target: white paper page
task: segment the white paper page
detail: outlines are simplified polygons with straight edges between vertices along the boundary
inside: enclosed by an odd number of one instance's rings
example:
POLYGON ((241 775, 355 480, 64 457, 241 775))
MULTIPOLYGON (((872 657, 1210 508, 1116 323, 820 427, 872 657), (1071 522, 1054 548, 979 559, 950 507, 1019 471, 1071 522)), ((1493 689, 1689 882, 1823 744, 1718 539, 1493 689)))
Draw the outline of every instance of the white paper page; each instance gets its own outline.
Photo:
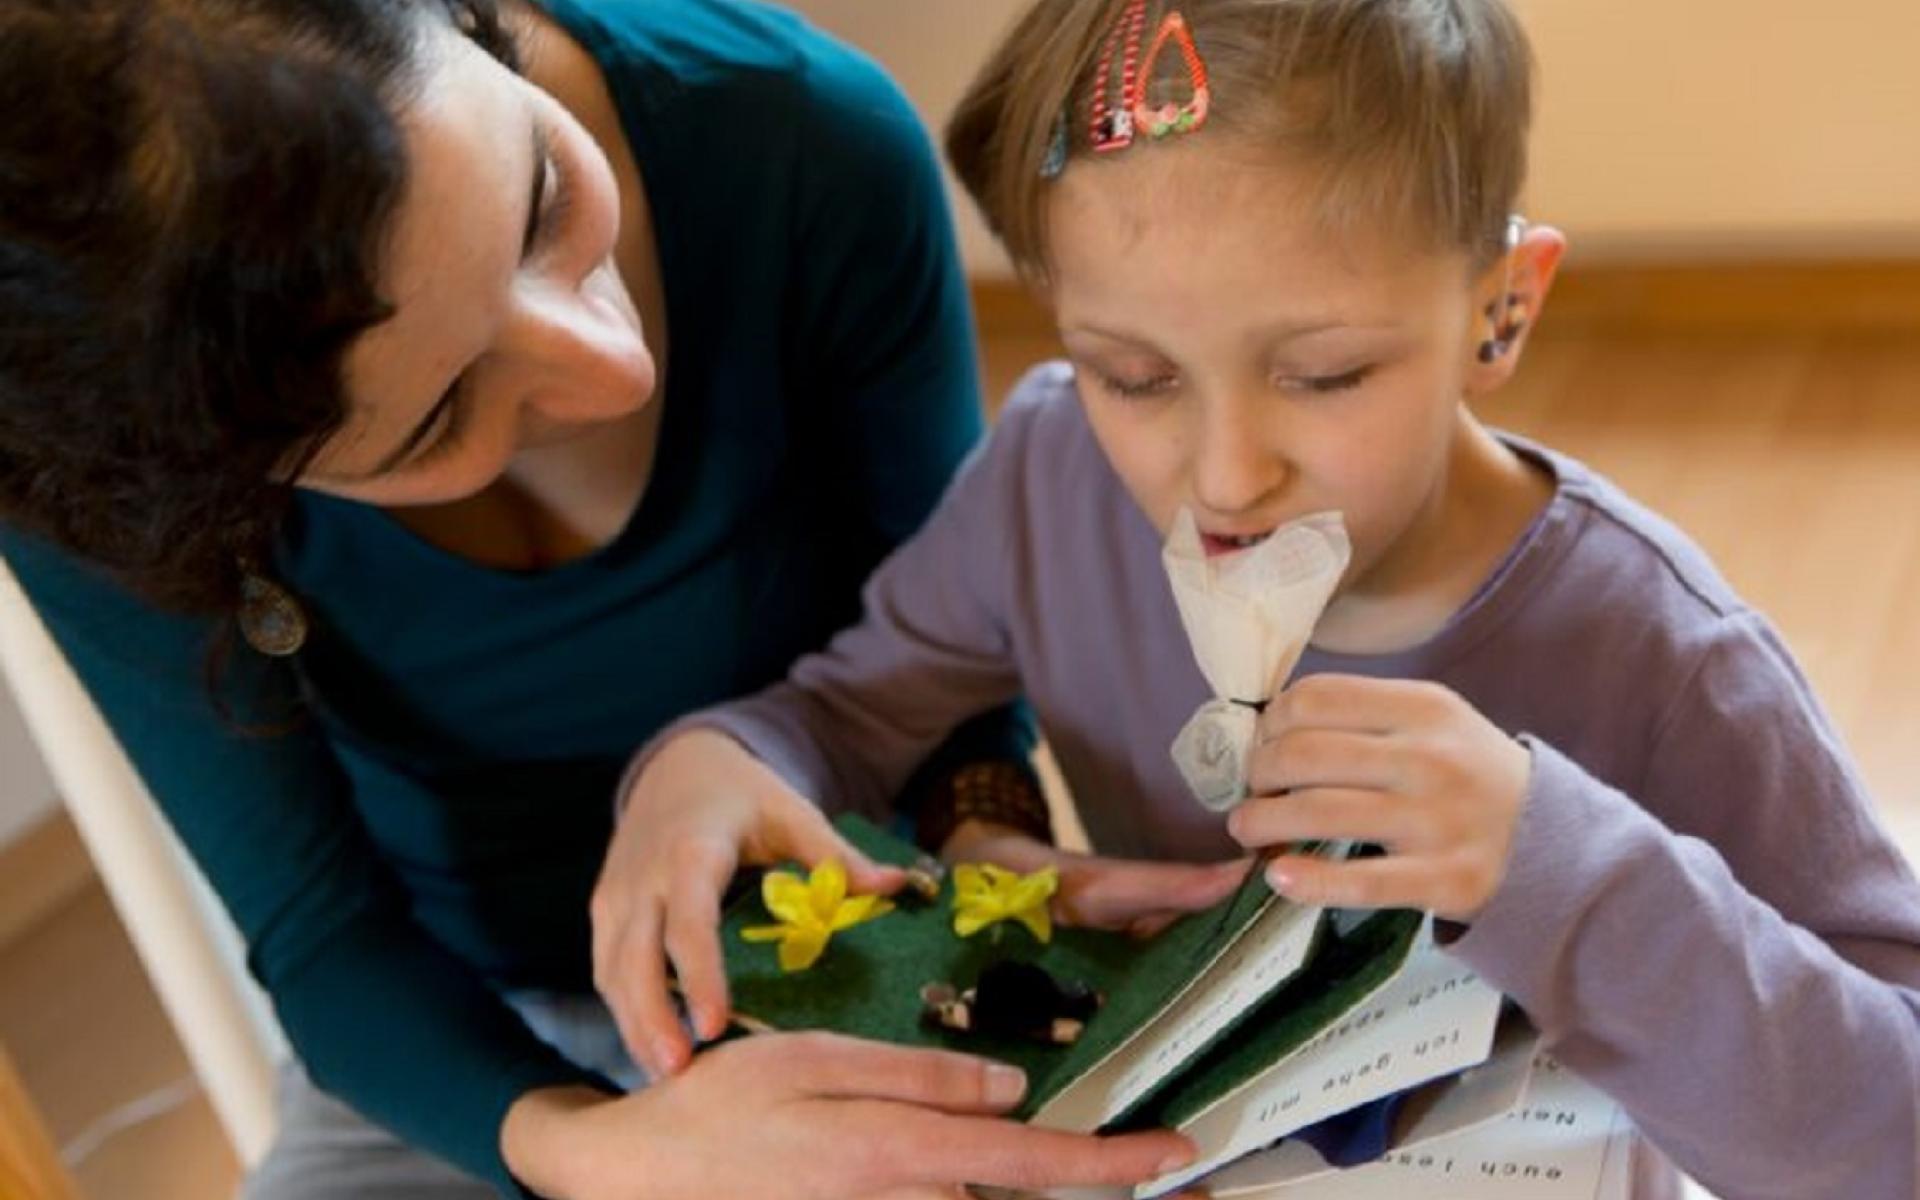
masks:
POLYGON ((1282 902, 1270 909, 1168 1010, 1127 1048, 1133 1066, 1120 1076, 1107 1103, 1108 1112, 1103 1121, 1117 1117, 1173 1071, 1211 1043, 1230 1024, 1273 993, 1306 964, 1323 909, 1282 902))
POLYGON ((1145 1023, 1117 1045, 1076 1080, 1045 1102, 1028 1122, 1037 1127, 1075 1132, 1093 1132, 1105 1121, 1109 1099, 1118 1081, 1130 1071, 1139 1056, 1136 1048, 1162 1018, 1179 1007, 1217 965, 1231 957, 1239 945, 1286 903, 1276 896, 1268 900, 1262 909, 1237 935, 1216 950, 1212 958, 1145 1023))
POLYGON ((1392 1153, 1373 1163, 1263 1190, 1235 1192, 1231 1200, 1403 1200, 1412 1195, 1424 1200, 1629 1200, 1632 1126, 1609 1097, 1545 1056, 1538 1057, 1526 1099, 1499 1120, 1392 1153))
MULTIPOLYGON (((1521 1105, 1527 1094, 1541 1036, 1517 1010, 1509 1009, 1502 1015, 1490 1058, 1453 1079, 1435 1081, 1407 1100, 1400 1114, 1394 1150, 1406 1151, 1500 1119, 1521 1105)), ((1231 1163, 1202 1182, 1214 1200, 1257 1200, 1283 1186, 1340 1171, 1326 1163, 1317 1151, 1303 1142, 1289 1140, 1231 1163)))
POLYGON ((1266 997, 1272 988, 1304 966, 1322 910, 1275 899, 1154 1019, 1078 1080, 1045 1103, 1029 1123, 1048 1128, 1091 1131, 1112 1120, 1252 1004, 1266 997))
POLYGON ((1424 935, 1400 973, 1356 1006, 1349 1015, 1294 1054, 1180 1127, 1200 1148, 1194 1165, 1135 1189, 1138 1197, 1158 1196, 1212 1172, 1295 1131, 1353 1107, 1484 1062, 1491 1054, 1503 998, 1472 970, 1435 948, 1424 935))

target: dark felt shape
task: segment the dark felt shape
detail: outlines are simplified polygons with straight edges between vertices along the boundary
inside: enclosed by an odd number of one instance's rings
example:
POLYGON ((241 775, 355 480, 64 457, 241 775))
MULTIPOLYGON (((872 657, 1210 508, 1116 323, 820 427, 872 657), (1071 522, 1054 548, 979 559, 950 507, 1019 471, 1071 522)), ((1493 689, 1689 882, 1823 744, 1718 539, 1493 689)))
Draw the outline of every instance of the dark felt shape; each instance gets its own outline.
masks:
POLYGON ((1080 981, 1061 981, 1034 962, 1008 959, 986 965, 974 986, 975 993, 971 1006, 973 1032, 1049 1040, 1056 1017, 1088 1022, 1098 1007, 1098 993, 1080 981))
POLYGON ((1293 1137, 1313 1147, 1329 1166, 1345 1169, 1372 1162, 1382 1157, 1390 1147, 1394 1123, 1407 1098, 1416 1088, 1384 1097, 1331 1117, 1296 1133, 1293 1137))

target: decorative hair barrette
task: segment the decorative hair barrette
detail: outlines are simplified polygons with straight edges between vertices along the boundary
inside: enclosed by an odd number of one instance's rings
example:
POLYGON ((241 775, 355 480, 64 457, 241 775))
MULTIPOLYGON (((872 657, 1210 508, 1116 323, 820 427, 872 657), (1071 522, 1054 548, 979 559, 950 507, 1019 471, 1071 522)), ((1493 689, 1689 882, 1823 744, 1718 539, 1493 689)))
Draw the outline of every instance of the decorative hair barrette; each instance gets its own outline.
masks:
MULTIPOLYGON (((1137 136, 1156 140, 1172 135, 1191 133, 1204 125, 1209 114, 1211 97, 1207 70, 1184 15, 1176 9, 1165 13, 1143 58, 1140 48, 1147 21, 1147 0, 1128 0, 1102 46, 1089 105, 1089 141, 1095 152, 1111 152, 1131 147, 1137 136), (1158 60, 1170 43, 1178 46, 1186 72, 1190 97, 1183 103, 1152 104, 1148 95, 1158 60), (1117 53, 1120 58, 1116 92, 1114 61, 1117 53)), ((1068 130, 1065 115, 1058 120, 1041 171, 1042 178, 1055 178, 1064 170, 1068 156, 1068 130)))

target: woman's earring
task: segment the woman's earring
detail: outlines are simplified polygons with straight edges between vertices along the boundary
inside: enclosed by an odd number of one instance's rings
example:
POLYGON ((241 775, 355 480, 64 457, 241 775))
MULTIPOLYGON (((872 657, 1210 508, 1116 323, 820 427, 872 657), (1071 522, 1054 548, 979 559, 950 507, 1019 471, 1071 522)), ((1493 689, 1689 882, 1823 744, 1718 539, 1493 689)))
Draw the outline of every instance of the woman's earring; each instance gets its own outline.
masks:
POLYGON ((302 607, 289 591, 256 571, 249 565, 243 563, 238 623, 244 639, 257 651, 273 657, 289 657, 303 648, 309 632, 309 623, 302 607))

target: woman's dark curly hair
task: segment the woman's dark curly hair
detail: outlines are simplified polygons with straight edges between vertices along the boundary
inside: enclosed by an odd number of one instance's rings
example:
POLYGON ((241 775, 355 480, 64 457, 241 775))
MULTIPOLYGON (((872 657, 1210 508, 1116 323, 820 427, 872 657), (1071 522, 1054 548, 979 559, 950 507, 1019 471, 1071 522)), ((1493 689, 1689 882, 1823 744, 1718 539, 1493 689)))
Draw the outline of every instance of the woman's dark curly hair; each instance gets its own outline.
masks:
POLYGON ((377 285, 382 249, 409 172, 397 115, 418 83, 419 48, 431 21, 448 20, 510 66, 517 60, 494 0, 8 0, 0 10, 0 308, 0 518, 104 565, 154 602, 180 610, 230 615, 238 605, 242 562, 266 562, 298 468, 347 418, 341 359, 354 337, 392 312, 377 285))

